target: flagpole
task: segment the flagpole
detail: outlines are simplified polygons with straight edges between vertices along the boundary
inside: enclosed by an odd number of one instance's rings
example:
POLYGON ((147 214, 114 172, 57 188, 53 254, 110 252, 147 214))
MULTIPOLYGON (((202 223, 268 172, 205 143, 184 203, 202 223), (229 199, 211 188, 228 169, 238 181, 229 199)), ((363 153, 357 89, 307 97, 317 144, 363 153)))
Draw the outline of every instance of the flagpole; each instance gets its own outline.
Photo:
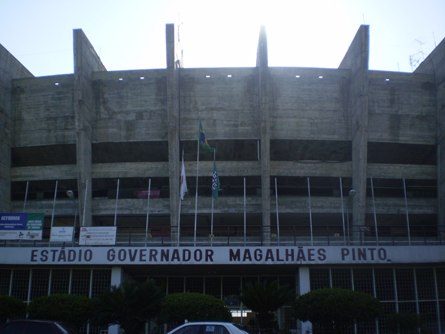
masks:
POLYGON ((280 246, 280 237, 279 220, 278 202, 277 181, 277 178, 275 178, 275 186, 276 204, 276 208, 277 226, 277 238, 278 246, 280 246))
POLYGON ((341 204, 342 219, 343 227, 343 233, 344 245, 346 245, 346 235, 345 222, 344 209, 343 194, 342 183, 342 179, 340 176, 340 186, 341 204))
POLYGON ((117 222, 117 210, 118 206, 119 192, 120 179, 118 179, 117 185, 117 189, 115 205, 115 209, 114 222, 114 226, 116 226, 117 222))
POLYGON ((23 213, 25 213, 26 204, 27 200, 28 190, 29 185, 29 181, 27 181, 27 183, 25 193, 24 204, 23 209, 23 213))
MULTIPOLYGON (((82 226, 85 226, 86 207, 87 203, 87 199, 88 185, 88 179, 86 180, 85 191, 84 206, 83 211, 82 226)), ((79 216, 79 221, 80 219, 80 214, 79 216)))
POLYGON ((244 176, 244 245, 246 248, 246 179, 244 176))
POLYGON ((374 179, 370 178, 371 184, 372 196, 373 200, 373 204, 374 220, 375 234, 377 246, 379 245, 378 234, 377 218, 376 213, 375 199, 374 192, 373 184, 373 180, 374 179))
MULTIPOLYGON (((213 245, 213 220, 214 202, 213 191, 212 189, 212 194, 211 199, 212 197, 211 215, 211 246, 213 245)), ((216 150, 214 150, 214 163, 215 165, 216 154, 216 150)), ((213 176, 212 178, 212 184, 213 182, 213 176)), ((212 186, 213 188, 213 185, 212 186)))
POLYGON ((53 227, 54 219, 55 209, 57 196, 58 184, 58 180, 56 181, 55 190, 54 199, 53 203, 53 207, 51 221, 51 227, 53 227))
POLYGON ((147 245, 147 238, 149 222, 149 213, 150 201, 151 183, 151 178, 149 179, 148 194, 147 208, 146 225, 145 242, 145 248, 147 245))
POLYGON ((311 203, 310 186, 310 181, 308 176, 307 178, 308 196, 308 207, 309 211, 310 225, 311 243, 311 246, 313 246, 313 231, 312 220, 311 203))
POLYGON ((179 247, 180 239, 180 223, 181 207, 181 201, 180 199, 179 208, 178 215, 179 215, 178 219, 178 223, 177 240, 177 247, 179 247))
POLYGON ((196 181, 195 200, 195 210, 194 229, 194 245, 196 248, 196 242, 197 222, 197 211, 198 191, 198 186, 199 166, 199 154, 200 138, 198 135, 197 148, 197 164, 196 181))
MULTIPOLYGON (((182 201, 181 197, 182 185, 182 181, 181 181, 180 190, 179 206, 178 215, 178 220, 177 243, 177 247, 179 247, 180 239, 180 225, 181 209, 182 201)), ((184 162, 184 149, 182 152, 182 165, 184 162)), ((181 170, 181 180, 182 180, 182 168, 181 170)))

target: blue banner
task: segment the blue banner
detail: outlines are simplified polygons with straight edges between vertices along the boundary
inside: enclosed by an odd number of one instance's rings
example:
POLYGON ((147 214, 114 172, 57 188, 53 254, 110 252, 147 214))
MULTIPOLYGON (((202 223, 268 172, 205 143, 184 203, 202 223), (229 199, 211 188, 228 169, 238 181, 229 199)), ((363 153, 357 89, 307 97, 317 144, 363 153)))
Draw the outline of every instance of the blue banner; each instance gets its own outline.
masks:
POLYGON ((0 213, 0 240, 14 240, 27 239, 42 240, 42 234, 44 217, 44 213, 0 213))

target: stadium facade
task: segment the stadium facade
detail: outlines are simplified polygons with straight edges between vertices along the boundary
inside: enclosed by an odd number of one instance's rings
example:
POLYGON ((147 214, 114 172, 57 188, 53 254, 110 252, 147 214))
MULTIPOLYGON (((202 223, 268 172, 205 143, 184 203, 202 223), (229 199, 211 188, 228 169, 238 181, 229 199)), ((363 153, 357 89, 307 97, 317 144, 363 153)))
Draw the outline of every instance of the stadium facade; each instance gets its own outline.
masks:
MULTIPOLYGON (((0 179, 0 293, 16 296, 27 302, 43 294, 70 293, 96 297, 104 288, 120 283, 126 277, 142 280, 150 277, 165 285, 167 294, 186 291, 206 293, 225 300, 239 323, 248 324, 251 316, 233 298, 247 282, 279 280, 301 294, 322 287, 334 286, 369 292, 384 304, 384 314, 377 321, 355 326, 354 332, 387 333, 385 315, 396 312, 417 313, 423 318, 424 327, 434 333, 445 333, 445 147, 444 142, 445 82, 445 40, 411 73, 369 71, 369 26, 361 26, 337 69, 288 67, 268 67, 266 29, 260 31, 255 68, 185 68, 177 28, 169 23, 166 27, 166 69, 107 71, 82 30, 74 30, 74 74, 35 77, 0 44, 0 179), (199 145, 198 133, 204 133, 213 152, 199 145), (189 189, 181 201, 181 181, 185 178, 189 189), (219 192, 212 191, 216 169, 220 182, 219 192), (43 213, 43 219, 32 218, 35 213, 43 213)), ((318 332, 310 323, 293 322, 288 306, 278 311, 279 327, 303 333, 318 332)))

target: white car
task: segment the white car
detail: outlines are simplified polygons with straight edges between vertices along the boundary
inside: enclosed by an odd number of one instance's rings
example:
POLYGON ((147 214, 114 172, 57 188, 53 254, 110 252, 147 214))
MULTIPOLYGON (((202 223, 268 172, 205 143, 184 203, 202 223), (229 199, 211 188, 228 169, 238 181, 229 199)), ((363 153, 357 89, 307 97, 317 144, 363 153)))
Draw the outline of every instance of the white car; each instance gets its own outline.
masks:
POLYGON ((168 334, 248 334, 248 333, 235 325, 235 324, 227 322, 189 322, 179 326, 167 333, 168 334))

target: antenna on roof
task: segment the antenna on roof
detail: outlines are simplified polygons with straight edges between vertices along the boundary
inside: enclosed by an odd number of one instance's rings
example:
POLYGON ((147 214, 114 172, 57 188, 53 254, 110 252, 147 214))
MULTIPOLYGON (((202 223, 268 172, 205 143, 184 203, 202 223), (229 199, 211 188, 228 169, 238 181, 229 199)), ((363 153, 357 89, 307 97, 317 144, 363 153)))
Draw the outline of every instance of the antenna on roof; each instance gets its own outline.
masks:
POLYGON ((422 46, 423 45, 425 44, 419 40, 415 39, 415 41, 417 41, 419 43, 420 47, 420 51, 417 53, 420 53, 422 56, 422 60, 424 60, 424 54, 422 46))
POLYGON ((422 48, 422 44, 423 45, 425 44, 419 40, 415 39, 419 44, 420 48, 420 50, 416 53, 412 55, 410 55, 409 60, 410 58, 410 63, 412 71, 416 68, 421 61, 422 60, 423 61, 425 57, 424 58, 424 53, 422 48), (422 58, 423 59, 420 59, 420 54, 422 58))

